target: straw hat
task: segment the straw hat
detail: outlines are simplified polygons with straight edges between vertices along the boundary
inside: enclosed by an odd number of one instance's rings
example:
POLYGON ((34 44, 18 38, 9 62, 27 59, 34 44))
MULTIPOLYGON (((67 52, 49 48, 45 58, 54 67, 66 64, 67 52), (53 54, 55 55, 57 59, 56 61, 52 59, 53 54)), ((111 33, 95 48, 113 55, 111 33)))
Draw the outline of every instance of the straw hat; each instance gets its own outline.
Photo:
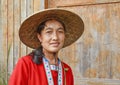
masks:
POLYGON ((66 39, 65 37, 65 42, 63 47, 65 47, 71 44, 77 40, 82 34, 84 30, 84 24, 81 18, 76 14, 70 11, 63 9, 57 8, 54 8, 50 9, 46 9, 35 14, 26 19, 22 24, 19 30, 19 36, 21 41, 27 46, 31 48, 35 49, 41 46, 40 42, 37 37, 37 31, 36 31, 38 27, 39 24, 46 20, 50 18, 56 18, 64 23, 65 25, 66 32, 65 35, 66 39))

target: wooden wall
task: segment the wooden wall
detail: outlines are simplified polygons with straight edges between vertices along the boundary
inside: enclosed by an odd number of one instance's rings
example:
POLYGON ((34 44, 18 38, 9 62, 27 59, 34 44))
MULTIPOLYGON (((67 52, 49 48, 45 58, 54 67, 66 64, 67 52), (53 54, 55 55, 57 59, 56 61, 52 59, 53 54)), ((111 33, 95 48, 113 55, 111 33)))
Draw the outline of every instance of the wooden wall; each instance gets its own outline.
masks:
MULTIPOLYGON (((45 1, 47 1, 46 6, 46 8, 57 7, 64 8, 75 12, 76 13, 81 16, 81 17, 85 23, 85 29, 84 33, 80 39, 77 42, 70 46, 66 48, 61 50, 60 54, 60 58, 67 63, 72 67, 75 79, 75 85, 120 85, 120 32, 120 0, 46 0, 45 1)), ((44 1, 45 0, 0 0, 0 85, 5 85, 19 57, 23 55, 25 55, 31 51, 32 49, 28 48, 20 42, 18 34, 19 27, 22 22, 25 18, 34 13, 44 8, 44 1)))
POLYGON ((54 7, 67 9, 76 13, 82 18, 85 24, 85 30, 82 36, 77 42, 70 46, 62 50, 61 51, 60 56, 62 60, 69 64, 72 68, 74 75, 75 81, 75 85, 120 85, 120 0, 48 0, 48 6, 49 8, 53 8, 54 7))
POLYGON ((5 85, 5 81, 7 84, 7 81, 17 61, 19 57, 23 56, 21 55, 26 55, 27 53, 31 51, 31 49, 26 47, 26 46, 21 43, 19 39, 18 32, 20 24, 24 21, 25 18, 34 13, 39 11, 40 9, 44 9, 44 0, 0 0, 0 85, 5 85))

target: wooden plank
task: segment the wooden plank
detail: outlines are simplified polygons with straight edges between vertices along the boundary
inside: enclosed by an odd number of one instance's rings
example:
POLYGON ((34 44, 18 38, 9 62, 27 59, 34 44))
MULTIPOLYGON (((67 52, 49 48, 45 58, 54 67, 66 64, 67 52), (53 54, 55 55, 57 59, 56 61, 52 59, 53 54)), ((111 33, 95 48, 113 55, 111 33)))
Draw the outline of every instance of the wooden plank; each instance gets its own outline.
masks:
POLYGON ((74 43, 73 45, 71 45, 60 50, 59 55, 58 55, 61 60, 68 64, 70 64, 68 65, 72 67, 70 68, 74 71, 73 72, 75 72, 74 69, 75 71, 75 65, 76 63, 75 56, 76 58, 75 54, 75 50, 76 48, 74 43))
POLYGON ((112 60, 112 77, 115 79, 120 79, 120 74, 119 76, 120 72, 120 62, 119 64, 120 60, 120 36, 119 38, 120 34, 120 28, 119 30, 120 26, 120 23, 119 25, 120 19, 120 10, 119 12, 120 8, 120 4, 116 4, 112 6, 110 6, 109 14, 109 18, 110 22, 109 21, 110 29, 110 36, 111 34, 110 38, 111 36, 110 42, 111 40, 111 46, 112 54, 111 52, 112 56, 111 54, 112 60))
POLYGON ((13 4, 14 8, 13 6, 14 10, 14 50, 13 48, 14 55, 14 59, 13 57, 14 61, 14 66, 16 64, 18 59, 20 56, 20 43, 18 31, 19 31, 20 23, 20 7, 21 9, 20 4, 20 0, 14 0, 14 6, 13 4))
MULTIPOLYGON (((21 17, 20 15, 20 20, 21 24, 26 18, 27 16, 26 12, 27 14, 26 10, 27 12, 27 8, 26 4, 27 6, 27 1, 26 0, 22 0, 20 1, 21 5, 20 3, 21 11, 20 10, 21 15, 20 13, 21 17)), ((21 41, 20 43, 20 57, 23 56, 25 56, 27 52, 26 51, 26 47, 21 41)))
MULTIPOLYGON (((87 17, 89 18, 87 19, 92 18, 91 20, 94 20, 95 17, 95 21, 90 21, 93 22, 94 25, 92 25, 93 26, 95 27, 87 27, 90 28, 97 28, 97 35, 98 37, 97 42, 99 45, 99 49, 98 47, 99 52, 98 56, 98 60, 95 64, 95 61, 93 65, 95 66, 97 62, 98 68, 96 68, 100 71, 97 72, 99 76, 97 77, 100 77, 105 78, 103 77, 108 78, 110 77, 109 72, 110 74, 110 68, 112 67, 108 66, 111 64, 111 56, 110 58, 112 50, 113 49, 110 49, 112 41, 111 43, 110 40, 110 36, 111 38, 110 34, 111 35, 109 31, 110 30, 109 27, 110 29, 109 25, 107 25, 108 23, 112 21, 114 20, 112 19, 108 20, 106 20, 110 18, 105 18, 110 12, 110 15, 112 11, 112 13, 113 13, 112 9, 111 12, 108 11, 110 9, 112 8, 110 7, 114 8, 114 5, 106 5, 108 6, 102 5, 104 6, 95 6, 97 7, 91 10, 93 10, 95 11, 93 12, 94 11, 89 12, 85 12, 90 14, 89 15, 92 13, 95 13, 92 15, 94 15, 94 19, 92 16, 87 17), (97 11, 98 9, 99 11, 98 13, 97 11), (98 23, 98 24, 96 23, 97 21, 98 23), (108 22, 105 21, 110 21, 108 22), (96 11, 94 10, 96 9, 96 11), (101 12, 102 14, 100 14, 101 12), (107 36, 107 40, 106 38, 107 36), (102 12, 103 10, 103 13, 102 12)), ((95 30, 95 29, 94 30, 91 34, 94 34, 95 30)), ((91 26, 91 25, 92 24, 88 24, 88 26, 91 26)), ((92 9, 91 8, 87 9, 90 10, 92 9)), ((96 50, 98 49, 94 49, 94 51, 96 50)), ((118 4, 117 7, 119 7, 118 4)), ((112 17, 114 17, 113 14, 112 17)), ((91 58, 94 59, 94 57, 91 58)), ((114 27, 116 26, 115 24, 114 27)), ((88 41, 87 37, 86 38, 88 41)), ((90 48, 89 50, 91 50, 90 48)), ((93 51, 92 53, 94 53, 93 51)), ((117 12, 117 9, 116 10, 117 12)))
POLYGON ((88 79, 90 78, 85 78, 83 79, 76 79, 77 83, 74 85, 119 85, 120 83, 120 81, 119 80, 111 79, 102 79, 94 78, 88 79))
MULTIPOLYGON (((78 78, 82 78, 83 76, 83 59, 82 61, 83 57, 83 43, 79 41, 80 42, 76 42, 76 52, 75 50, 76 56, 75 55, 76 58, 75 59, 77 60, 74 67, 75 68, 74 71, 74 76, 78 78), (79 50, 78 51, 78 49, 79 49, 79 50), (78 55, 78 53, 79 53, 79 54, 78 55), (79 63, 79 64, 78 65, 78 63, 79 63)), ((80 39, 82 39, 81 37, 80 39)))
POLYGON ((44 0, 44 6, 45 4, 44 8, 47 9, 48 8, 48 4, 49 4, 48 0, 44 0))
POLYGON ((56 0, 58 1, 54 0, 50 0, 48 1, 49 3, 48 5, 50 9, 52 6, 52 8, 57 7, 71 7, 78 6, 89 5, 93 5, 98 4, 96 5, 100 4, 104 4, 108 3, 106 4, 110 3, 108 4, 115 3, 119 3, 120 1, 120 0, 64 0, 66 1, 62 0, 56 0))
POLYGON ((8 78, 12 72, 12 71, 14 67, 12 66, 14 66, 13 63, 13 26, 14 28, 13 23, 13 0, 8 0, 8 27, 9 25, 8 30, 8 78))
POLYGON ((42 0, 34 0, 33 4, 34 2, 34 13, 39 12, 40 8, 40 1, 42 0))
POLYGON ((26 4, 27 12, 26 10, 27 14, 27 17, 33 14, 34 6, 34 2, 33 4, 34 0, 26 0, 26 4))
MULTIPOLYGON (((27 11, 26 9, 27 14, 26 15, 27 17, 33 14, 34 9, 33 5, 34 7, 34 5, 33 1, 35 0, 28 0, 26 1, 27 11)), ((31 52, 33 50, 31 48, 27 47, 27 54, 31 52)))
POLYGON ((2 32, 1 35, 2 36, 1 43, 2 47, 1 45, 2 49, 1 47, 0 49, 3 53, 1 55, 0 60, 2 60, 1 63, 1 69, 0 67, 1 71, 1 75, 2 79, 6 80, 7 82, 7 62, 8 52, 7 54, 8 51, 7 46, 8 42, 7 44, 8 34, 7 33, 8 29, 7 16, 8 12, 7 14, 7 0, 1 0, 1 8, 2 6, 1 13, 1 28, 0 28, 2 32))
MULTIPOLYGON (((57 3, 56 0, 48 0, 48 8, 53 8, 57 7, 57 3)), ((60 0, 57 1, 60 2, 60 0)), ((63 3, 63 2, 62 1, 62 3, 63 3)))
POLYGON ((43 10, 45 7, 45 0, 40 0, 40 10, 43 10))
MULTIPOLYGON (((0 1, 0 50, 2 50, 3 43, 2 39, 3 37, 2 38, 3 34, 2 23, 2 8, 1 10, 2 7, 1 0, 0 1)), ((3 54, 3 51, 0 51, 0 57, 1 55, 0 60, 0 76, 2 76, 2 62, 3 56, 2 58, 3 54)), ((2 79, 1 81, 2 77, 0 77, 0 83, 2 83, 2 79)))
MULTIPOLYGON (((1 0, 0 1, 0 49, 2 50, 3 42, 2 37, 3 39, 3 35, 2 22, 2 5, 1 0)), ((3 56, 3 52, 4 51, 0 51, 0 56, 3 56)), ((3 57, 2 59, 1 57, 0 62, 0 68, 1 66, 3 57)))

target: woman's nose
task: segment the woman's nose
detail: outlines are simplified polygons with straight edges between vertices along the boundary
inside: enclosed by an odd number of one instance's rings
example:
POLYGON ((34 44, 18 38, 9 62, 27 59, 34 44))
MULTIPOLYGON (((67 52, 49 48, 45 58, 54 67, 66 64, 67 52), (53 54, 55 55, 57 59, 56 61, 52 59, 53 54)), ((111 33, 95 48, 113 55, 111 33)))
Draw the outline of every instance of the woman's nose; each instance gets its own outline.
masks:
POLYGON ((54 32, 52 38, 54 40, 58 40, 58 36, 56 32, 54 32))

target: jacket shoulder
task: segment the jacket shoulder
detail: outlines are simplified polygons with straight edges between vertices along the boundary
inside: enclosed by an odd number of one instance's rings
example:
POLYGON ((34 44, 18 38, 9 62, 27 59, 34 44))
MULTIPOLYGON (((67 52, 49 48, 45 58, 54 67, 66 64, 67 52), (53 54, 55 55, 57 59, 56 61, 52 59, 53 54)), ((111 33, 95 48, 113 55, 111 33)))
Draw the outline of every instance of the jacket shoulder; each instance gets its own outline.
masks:
POLYGON ((70 66, 67 64, 63 62, 62 61, 63 67, 66 71, 72 71, 70 66))

